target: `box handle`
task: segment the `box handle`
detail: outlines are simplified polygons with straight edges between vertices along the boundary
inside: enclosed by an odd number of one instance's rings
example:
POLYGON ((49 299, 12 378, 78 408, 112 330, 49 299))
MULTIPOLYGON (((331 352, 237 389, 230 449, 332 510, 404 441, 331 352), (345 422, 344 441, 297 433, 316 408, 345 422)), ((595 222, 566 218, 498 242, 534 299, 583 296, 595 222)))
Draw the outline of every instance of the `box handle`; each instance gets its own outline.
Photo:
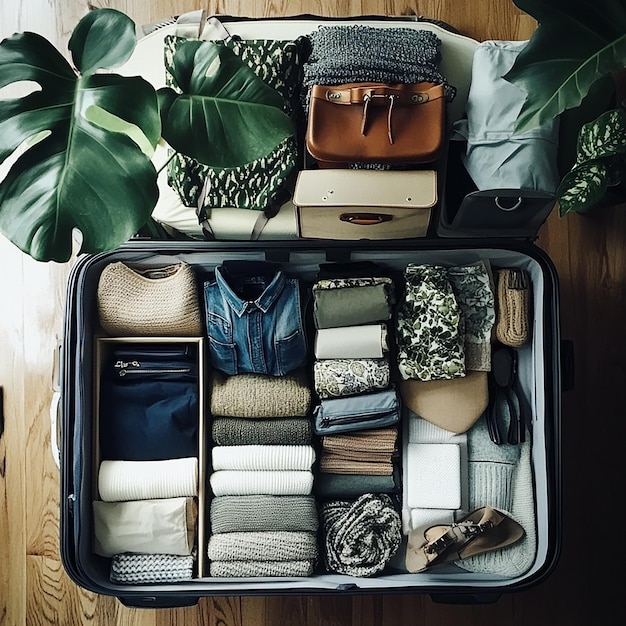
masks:
POLYGON ((391 221, 394 216, 387 214, 363 213, 342 213, 339 218, 341 221, 353 224, 367 226, 379 224, 385 222, 391 221))

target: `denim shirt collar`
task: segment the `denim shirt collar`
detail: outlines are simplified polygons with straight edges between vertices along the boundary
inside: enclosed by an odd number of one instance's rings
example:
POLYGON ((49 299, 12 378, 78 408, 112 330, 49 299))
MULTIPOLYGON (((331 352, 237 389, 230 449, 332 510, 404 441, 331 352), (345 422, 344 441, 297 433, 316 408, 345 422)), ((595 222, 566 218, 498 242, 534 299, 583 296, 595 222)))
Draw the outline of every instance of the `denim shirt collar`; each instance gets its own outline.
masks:
POLYGON ((278 270, 270 283, 256 300, 252 301, 243 300, 239 298, 227 282, 218 267, 215 271, 216 282, 223 296, 231 308, 238 317, 242 317, 246 310, 254 307, 265 313, 271 308, 282 292, 286 282, 286 278, 283 270, 278 270))

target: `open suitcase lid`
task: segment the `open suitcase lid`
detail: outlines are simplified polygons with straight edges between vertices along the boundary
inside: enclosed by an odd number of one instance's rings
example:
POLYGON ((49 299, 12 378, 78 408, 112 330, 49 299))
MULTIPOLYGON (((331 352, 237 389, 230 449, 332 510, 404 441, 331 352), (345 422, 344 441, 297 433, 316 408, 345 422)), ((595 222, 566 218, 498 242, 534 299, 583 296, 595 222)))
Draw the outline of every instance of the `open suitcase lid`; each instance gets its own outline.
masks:
MULTIPOLYGON (((447 106, 447 123, 449 127, 463 117, 471 83, 473 55, 480 42, 447 28, 439 23, 414 16, 385 17, 381 16, 365 16, 354 18, 321 18, 309 14, 278 19, 232 17, 228 16, 209 17, 200 37, 207 40, 223 39, 235 34, 243 39, 269 39, 288 40, 314 31, 322 25, 342 25, 358 23, 384 28, 405 27, 433 31, 441 40, 441 72, 456 89, 456 97, 447 106)), ((491 201, 492 192, 480 192, 469 199, 469 206, 463 206, 456 214, 457 198, 451 199, 450 207, 445 209, 445 176, 438 175, 436 202, 425 204, 434 206, 431 231, 440 236, 492 237, 490 236, 533 238, 552 206, 543 206, 537 218, 529 222, 528 213, 537 209, 533 203, 526 211, 499 211, 491 201), (497 215, 492 225, 484 229, 494 211, 497 215)), ((163 48, 166 35, 197 38, 201 11, 195 11, 157 25, 154 30, 140 39, 132 56, 119 72, 125 75, 141 75, 157 89, 166 85, 166 77, 163 48)), ((184 206, 175 190, 168 183, 167 167, 159 175, 159 200, 152 215, 156 220, 194 238, 204 238, 204 232, 193 207, 184 206)), ((221 240, 249 240, 258 227, 259 211, 230 207, 211 208, 208 219, 214 238, 221 240)), ((259 240, 298 239, 298 225, 294 202, 290 198, 272 218, 265 222, 259 240)), ((161 168, 169 159, 168 148, 159 146, 154 158, 155 167, 161 168)), ((551 199, 544 196, 544 205, 551 199)))

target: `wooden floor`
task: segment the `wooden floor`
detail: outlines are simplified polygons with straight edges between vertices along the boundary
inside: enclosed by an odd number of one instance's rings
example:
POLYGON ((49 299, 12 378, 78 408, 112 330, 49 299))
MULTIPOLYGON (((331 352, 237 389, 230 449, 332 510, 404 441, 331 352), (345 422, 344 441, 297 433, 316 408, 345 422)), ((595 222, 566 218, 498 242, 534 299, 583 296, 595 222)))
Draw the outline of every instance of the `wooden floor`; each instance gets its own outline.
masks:
MULTIPOLYGON (((4 433, 0 432, 0 624, 10 626, 49 624, 75 624, 165 626, 183 625, 260 626, 332 625, 395 626, 407 624, 462 626, 593 625, 622 623, 624 590, 623 509, 625 495, 626 395, 626 206, 605 209, 589 217, 552 215, 541 231, 538 243, 555 261, 561 280, 561 323, 563 336, 575 341, 576 387, 564 395, 562 427, 563 507, 564 530, 560 563, 548 581, 534 589, 503 597, 492 605, 471 607, 434 604, 430 598, 416 595, 351 597, 319 597, 202 599, 196 607, 176 610, 133 610, 122 607, 115 599, 95 596, 75 586, 63 571, 58 549, 59 476, 52 457, 49 409, 52 397, 53 355, 61 336, 64 292, 69 265, 36 263, 0 237, 0 384, 4 389, 4 433)), ((336 15, 415 13, 445 20, 475 39, 527 39, 535 23, 507 0, 346 1, 314 0, 286 2, 209 2, 208 11, 239 15, 279 15, 305 13, 336 15)), ((63 51, 72 28, 90 6, 121 8, 140 25, 203 6, 193 1, 95 0, 2 0, 0 7, 0 37, 22 30, 34 30, 55 41, 63 51)))

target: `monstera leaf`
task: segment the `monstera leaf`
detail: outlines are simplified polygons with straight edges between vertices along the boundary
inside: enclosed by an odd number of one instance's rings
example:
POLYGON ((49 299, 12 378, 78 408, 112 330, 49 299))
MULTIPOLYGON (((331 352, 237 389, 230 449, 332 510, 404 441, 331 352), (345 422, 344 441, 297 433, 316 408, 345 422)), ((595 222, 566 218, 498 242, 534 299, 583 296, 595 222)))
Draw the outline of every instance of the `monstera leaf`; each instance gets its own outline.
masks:
POLYGON ((514 0, 515 4, 538 21, 538 26, 528 43, 518 56, 514 65, 504 78, 522 88, 528 95, 518 117, 515 130, 523 132, 555 118, 566 109, 577 107, 596 81, 610 72, 626 65, 626 0, 514 0))
POLYGON ((240 166, 267 155, 283 140, 295 132, 290 118, 282 111, 283 100, 279 93, 265 83, 229 49, 222 44, 210 42, 188 41, 180 45, 174 57, 171 71, 179 91, 166 87, 158 91, 164 139, 175 149, 207 165, 223 168, 240 166))
POLYGON ((115 248, 132 236, 149 218, 158 197, 155 170, 149 158, 160 137, 160 123, 156 93, 150 84, 138 77, 123 77, 110 72, 96 73, 123 64, 133 51, 136 41, 134 23, 122 13, 107 8, 91 12, 78 24, 68 44, 76 71, 47 40, 36 34, 27 32, 14 35, 0 43, 0 88, 22 81, 33 81, 39 88, 24 97, 0 101, 0 165, 9 171, 0 182, 0 230, 22 250, 38 260, 66 261, 71 257, 73 228, 82 231, 82 251, 95 252, 115 248))

